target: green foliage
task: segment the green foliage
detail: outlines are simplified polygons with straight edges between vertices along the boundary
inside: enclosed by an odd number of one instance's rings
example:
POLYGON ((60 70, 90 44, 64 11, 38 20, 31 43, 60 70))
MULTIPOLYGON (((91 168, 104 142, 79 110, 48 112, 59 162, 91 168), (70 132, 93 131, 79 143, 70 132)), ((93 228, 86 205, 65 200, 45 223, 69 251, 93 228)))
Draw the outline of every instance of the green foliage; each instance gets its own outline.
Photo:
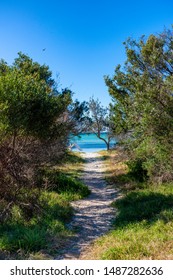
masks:
MULTIPOLYGON (((47 171, 44 175, 44 178, 38 176, 38 171, 46 166, 51 166, 55 160, 59 162, 63 162, 67 156, 66 153, 70 134, 78 127, 78 121, 82 120, 85 103, 73 102, 72 97, 72 92, 67 88, 59 90, 57 85, 53 78, 48 66, 35 62, 25 54, 19 53, 12 66, 10 66, 3 60, 0 61, 0 220, 1 224, 0 231, 0 251, 16 252, 23 251, 24 255, 28 252, 35 252, 41 249, 47 249, 49 238, 54 238, 53 234, 63 236, 68 235, 65 224, 72 215, 72 208, 69 204, 70 200, 84 197, 89 193, 88 188, 76 180, 60 172, 47 171)), ((68 157, 69 161, 72 160, 74 164, 80 160, 76 157, 68 157)))
POLYGON ((137 159, 133 161, 132 160, 127 162, 128 163, 126 163, 129 169, 128 175, 136 180, 136 181, 143 182, 147 179, 147 171, 148 170, 144 169, 142 160, 141 159, 137 159))
POLYGON ((3 235, 0 239, 0 245, 1 249, 7 250, 13 252, 15 252, 20 249, 20 250, 24 250, 27 252, 34 252, 46 247, 47 245, 46 237, 46 233, 45 229, 38 226, 30 227, 30 228, 20 225, 14 226, 16 225, 13 226, 9 226, 7 230, 4 233, 3 231, 3 235))
POLYGON ((5 124, 8 129, 9 133, 15 132, 20 135, 31 135, 40 138, 44 138, 53 135, 52 129, 57 132, 60 124, 57 120, 67 109, 68 105, 72 102, 70 94, 70 91, 60 93, 56 91, 55 95, 53 86, 52 88, 53 81, 51 77, 51 73, 47 66, 41 66, 25 55, 19 54, 19 58, 15 62, 4 75, 0 76, 0 102, 3 109, 1 112, 2 116, 1 121, 2 122, 1 126, 5 124))
POLYGON ((91 98, 90 99, 88 105, 89 109, 88 114, 88 131, 92 131, 96 136, 106 144, 107 150, 111 149, 110 148, 110 143, 113 138, 114 140, 114 136, 112 132, 113 121, 112 123, 109 113, 111 112, 107 109, 109 108, 104 108, 101 104, 98 99, 96 100, 95 101, 93 97, 91 98), (101 132, 103 131, 106 130, 107 132, 107 139, 106 139, 101 136, 101 132))
POLYGON ((58 195, 56 192, 52 191, 43 191, 40 198, 43 205, 44 205, 44 209, 43 214, 44 212, 43 219, 42 221, 40 218, 40 222, 49 226, 50 223, 55 221, 68 222, 71 217, 73 213, 73 210, 69 203, 70 202, 63 197, 65 196, 58 195))
POLYGON ((87 102, 83 101, 81 104, 78 100, 75 100, 69 107, 69 118, 71 123, 72 133, 75 135, 77 135, 82 132, 87 130, 88 127, 87 127, 89 120, 88 116, 87 115, 89 109, 87 105, 87 102))
POLYGON ((92 259, 115 260, 122 260, 161 259, 172 259, 173 253, 172 247, 173 243, 172 239, 173 221, 173 184, 164 184, 166 185, 154 186, 143 186, 143 189, 138 188, 135 190, 129 192, 121 198, 111 205, 116 208, 116 217, 111 231, 106 235, 100 238, 92 249, 93 251, 92 259))
POLYGON ((172 242, 171 233, 173 225, 172 221, 166 224, 158 219, 158 220, 149 227, 146 221, 139 222, 135 224, 130 224, 123 228, 118 229, 111 233, 113 234, 106 237, 110 239, 112 244, 107 243, 107 249, 102 252, 101 259, 106 260, 152 260, 150 259, 157 260, 165 260, 172 259, 173 252, 172 249, 172 242))
POLYGON ((81 182, 80 181, 68 176, 65 174, 61 172, 53 170, 42 170, 40 175, 41 175, 39 183, 40 184, 45 188, 50 189, 60 194, 61 193, 69 193, 78 194, 82 197, 83 197, 87 196, 90 192, 89 193, 88 187, 81 182))
POLYGON ((173 190, 172 185, 163 185, 159 187, 154 187, 146 188, 143 190, 133 191, 129 193, 123 198, 118 200, 114 205, 118 210, 118 215, 114 224, 115 229, 114 230, 109 238, 116 239, 117 247, 112 245, 103 255, 103 259, 142 259, 149 258, 153 255, 158 257, 155 259, 162 258, 162 253, 160 253, 160 246, 165 247, 165 251, 168 257, 170 253, 167 243, 171 242, 171 233, 173 226, 173 214, 172 210, 173 204, 173 190))
POLYGON ((157 35, 151 35, 146 39, 143 35, 138 42, 129 38, 125 43, 127 59, 123 69, 119 64, 116 68, 113 78, 105 77, 105 81, 108 87, 111 96, 113 100, 112 109, 114 123, 115 121, 114 131, 117 135, 122 136, 127 141, 124 141, 130 157, 132 161, 142 162, 142 168, 147 170, 147 174, 152 181, 170 181, 173 177, 173 162, 172 158, 173 136, 173 98, 172 91, 173 79, 172 81, 173 67, 172 49, 173 43, 173 30, 166 30, 162 33, 157 35))
POLYGON ((80 154, 76 152, 74 153, 68 151, 64 156, 64 162, 68 163, 77 164, 85 163, 85 159, 84 158, 80 156, 80 154))
POLYGON ((114 205, 118 210, 119 214, 116 220, 115 224, 121 227, 125 225, 123 224, 128 224, 134 222, 138 222, 143 220, 147 220, 150 223, 154 219, 162 212, 166 210, 170 210, 173 206, 173 194, 166 195, 158 192, 156 191, 154 192, 146 189, 144 190, 138 191, 134 191, 129 193, 123 198, 122 199, 117 201, 114 205))
MULTIPOLYGON (((66 223, 69 222, 73 215, 73 209, 69 202, 73 200, 82 198, 90 193, 87 187, 75 178, 76 174, 76 170, 83 160, 79 155, 71 153, 66 153, 60 164, 53 167, 48 167, 40 168, 41 172, 37 173, 35 184, 35 189, 29 189, 23 186, 16 197, 18 203, 12 204, 8 218, 4 220, 0 227, 0 251, 2 254, 2 258, 20 258, 25 259, 37 257, 43 251, 51 255, 58 252, 58 251, 72 234, 72 232, 66 228, 66 223), (70 175, 66 175, 65 171, 66 169, 67 174, 73 166, 75 171, 71 170, 70 175), (60 171, 64 165, 64 172, 60 171), (36 199, 34 201, 34 195, 36 195, 36 199)), ((6 206, 6 201, 1 201, 0 208, 3 211, 6 206)), ((46 259, 49 257, 47 255, 42 257, 46 259)), ((53 161, 51 164, 55 164, 53 161)))
POLYGON ((42 210, 39 215, 36 212, 30 221, 26 221, 25 217, 23 216, 21 210, 15 206, 15 208, 13 207, 11 219, 8 219, 8 223, 2 224, 0 228, 1 235, 0 236, 0 250, 7 251, 11 253, 15 253, 17 258, 17 252, 23 252, 23 257, 26 258, 27 254, 33 252, 37 252, 40 250, 51 248, 53 246, 49 242, 49 240, 58 237, 58 238, 68 236, 68 233, 65 224, 71 217, 73 213, 72 207, 68 204, 70 203, 64 199, 57 194, 53 192, 47 192, 45 191, 41 193, 40 199, 40 203, 42 206, 42 210))
POLYGON ((52 74, 48 66, 35 62, 25 54, 19 53, 13 64, 9 67, 6 62, 2 60, 0 62, 0 199, 4 206, 0 214, 0 220, 2 221, 8 217, 13 206, 16 205, 22 209, 26 214, 28 213, 28 218, 32 218, 33 209, 40 207, 37 202, 38 198, 35 194, 36 176, 38 168, 51 161, 52 157, 62 158, 66 151, 68 145, 69 137, 82 114, 83 105, 76 101, 75 110, 70 110, 73 105, 72 96, 72 92, 66 88, 59 91, 55 82, 52 78, 52 74))
MULTIPOLYGON (((54 239, 59 238, 63 238, 71 234, 66 230, 65 224, 69 221, 73 214, 73 209, 68 202, 76 197, 71 194, 78 194, 78 199, 83 197, 89 194, 88 188, 80 182, 74 180, 69 178, 63 174, 51 171, 47 172, 47 178, 49 178, 51 186, 48 190, 44 190, 40 192, 40 199, 39 197, 41 208, 42 206, 40 213, 35 213, 29 221, 26 221, 25 216, 22 211, 20 207, 16 206, 13 207, 12 212, 11 219, 8 219, 8 223, 4 223, 0 228, 1 235, 0 236, 0 249, 12 252, 16 252, 19 250, 26 254, 26 253, 37 252, 44 249, 51 248, 51 246, 49 243, 49 239, 53 238, 54 239)), ((58 244, 55 246, 59 246, 58 244)))

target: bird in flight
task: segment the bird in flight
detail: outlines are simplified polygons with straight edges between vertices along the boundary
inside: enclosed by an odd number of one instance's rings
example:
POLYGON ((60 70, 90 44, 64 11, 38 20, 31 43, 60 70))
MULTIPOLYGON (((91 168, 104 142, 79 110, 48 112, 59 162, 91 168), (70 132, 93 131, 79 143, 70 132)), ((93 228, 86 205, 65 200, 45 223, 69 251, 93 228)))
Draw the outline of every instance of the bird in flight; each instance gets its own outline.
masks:
POLYGON ((45 51, 46 49, 47 48, 43 48, 42 51, 45 51))

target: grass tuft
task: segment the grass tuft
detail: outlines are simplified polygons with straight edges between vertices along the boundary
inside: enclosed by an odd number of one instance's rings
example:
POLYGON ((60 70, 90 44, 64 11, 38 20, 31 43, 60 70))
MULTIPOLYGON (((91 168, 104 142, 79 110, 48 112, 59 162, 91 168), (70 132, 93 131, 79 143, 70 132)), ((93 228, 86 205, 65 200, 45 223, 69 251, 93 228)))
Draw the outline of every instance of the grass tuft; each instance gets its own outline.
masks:
POLYGON ((129 176, 127 168, 124 164, 125 157, 120 152, 116 151, 110 153, 106 160, 106 165, 108 166, 107 179, 114 187, 120 186, 122 196, 112 204, 115 209, 115 213, 116 217, 111 231, 103 237, 99 238, 89 250, 85 254, 82 258, 85 259, 121 260, 156 259, 173 259, 173 240, 172 236, 173 228, 173 183, 158 185, 149 185, 132 180, 131 176, 129 176))
MULTIPOLYGON (((78 154, 69 153, 60 165, 52 166, 46 166, 38 173, 38 185, 36 190, 39 194, 38 211, 33 213, 29 220, 27 219, 19 206, 13 206, 11 210, 11 214, 10 218, 0 225, 0 258, 5 259, 52 259, 54 254, 58 254, 58 250, 62 249, 67 240, 73 233, 66 227, 66 223, 69 222, 73 215, 73 209, 69 202, 76 199, 80 199, 88 195, 90 192, 86 186, 78 179, 79 175, 78 174, 82 168, 83 160, 78 154)), ((23 187, 23 195, 29 195, 27 191, 23 187)))

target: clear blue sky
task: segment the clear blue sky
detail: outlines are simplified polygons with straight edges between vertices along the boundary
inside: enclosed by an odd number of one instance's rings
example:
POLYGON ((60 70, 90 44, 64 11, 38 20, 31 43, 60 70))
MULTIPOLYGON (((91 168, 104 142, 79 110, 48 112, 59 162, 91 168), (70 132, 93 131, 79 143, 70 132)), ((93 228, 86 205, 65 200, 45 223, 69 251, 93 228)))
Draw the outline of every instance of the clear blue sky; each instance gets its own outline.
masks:
POLYGON ((103 75, 113 75, 115 66, 125 60, 125 55, 123 43, 128 37, 139 38, 141 35, 161 32, 165 26, 170 28, 173 23, 173 0, 161 0, 129 1, 117 0, 70 0, 0 0, 0 58, 5 59, 10 65, 20 50, 40 63, 49 65, 54 77, 59 74, 61 87, 68 87, 75 92, 75 98, 81 100, 88 100, 93 94, 95 98, 99 98, 103 105, 107 105, 111 101, 103 79, 103 75), (42 51, 45 47, 46 51, 42 51))

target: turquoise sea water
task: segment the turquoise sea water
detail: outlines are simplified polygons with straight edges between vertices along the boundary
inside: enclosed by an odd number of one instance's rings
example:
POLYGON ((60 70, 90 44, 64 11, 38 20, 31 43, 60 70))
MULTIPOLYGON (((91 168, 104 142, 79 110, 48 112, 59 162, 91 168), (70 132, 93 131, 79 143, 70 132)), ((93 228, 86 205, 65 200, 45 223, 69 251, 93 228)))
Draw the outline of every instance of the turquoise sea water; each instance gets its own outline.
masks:
MULTIPOLYGON (((76 144, 77 147, 73 147, 72 150, 75 151, 79 151, 81 150, 81 152, 96 152, 102 150, 106 150, 106 144, 101 140, 93 133, 83 133, 78 136, 73 137, 70 139, 70 143, 72 144, 76 144), (79 149, 80 147, 80 150, 79 149)), ((107 136, 107 134, 108 133, 105 132, 101 133, 101 137, 105 138, 106 140, 107 136)), ((113 146, 116 144, 116 140, 112 141, 111 142, 111 146, 113 146)))

